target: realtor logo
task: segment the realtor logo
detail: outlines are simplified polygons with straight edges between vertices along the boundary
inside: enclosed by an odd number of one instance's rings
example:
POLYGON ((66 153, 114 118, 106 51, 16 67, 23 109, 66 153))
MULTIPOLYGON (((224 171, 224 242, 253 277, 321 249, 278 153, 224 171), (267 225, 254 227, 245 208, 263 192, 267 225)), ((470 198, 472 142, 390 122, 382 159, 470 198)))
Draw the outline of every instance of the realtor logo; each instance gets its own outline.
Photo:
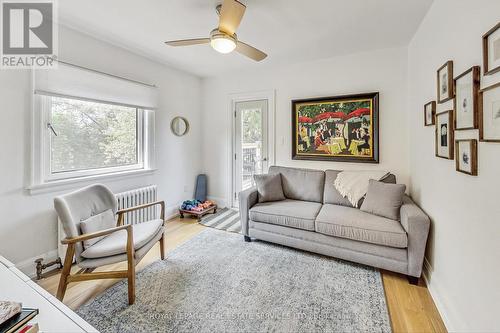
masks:
POLYGON ((32 0, 29 2, 4 0, 1 5, 2 11, 1 18, 2 16, 2 51, 1 68, 54 67, 55 61, 55 50, 56 42, 55 37, 56 33, 54 2, 49 0, 41 1, 32 0))

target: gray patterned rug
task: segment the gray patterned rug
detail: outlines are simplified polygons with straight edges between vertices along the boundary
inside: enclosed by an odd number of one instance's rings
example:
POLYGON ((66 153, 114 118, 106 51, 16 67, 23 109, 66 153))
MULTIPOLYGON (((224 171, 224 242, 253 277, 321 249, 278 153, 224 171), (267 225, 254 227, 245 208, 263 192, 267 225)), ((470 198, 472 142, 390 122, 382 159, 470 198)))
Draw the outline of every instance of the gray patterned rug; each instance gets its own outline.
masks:
POLYGON ((221 230, 238 233, 241 233, 241 224, 239 215, 239 211, 233 209, 223 208, 217 210, 217 213, 203 216, 201 221, 199 223, 205 226, 221 230))
POLYGON ((207 229, 171 252, 166 260, 153 263, 139 273, 136 280, 136 304, 127 306, 127 285, 125 281, 121 281, 79 309, 77 313, 102 332, 307 332, 391 332, 390 325, 380 273, 375 269, 259 241, 245 243, 240 235, 207 229))

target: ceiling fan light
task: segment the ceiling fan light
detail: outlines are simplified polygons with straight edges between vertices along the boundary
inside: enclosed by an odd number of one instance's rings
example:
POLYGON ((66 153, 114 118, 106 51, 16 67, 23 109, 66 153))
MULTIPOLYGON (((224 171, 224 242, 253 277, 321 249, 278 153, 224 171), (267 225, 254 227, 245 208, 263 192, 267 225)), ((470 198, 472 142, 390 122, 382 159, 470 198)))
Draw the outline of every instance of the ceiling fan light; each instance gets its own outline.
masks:
POLYGON ((220 53, 226 54, 232 52, 236 47, 236 43, 232 38, 224 36, 220 35, 222 36, 215 36, 212 38, 210 43, 213 49, 220 53))

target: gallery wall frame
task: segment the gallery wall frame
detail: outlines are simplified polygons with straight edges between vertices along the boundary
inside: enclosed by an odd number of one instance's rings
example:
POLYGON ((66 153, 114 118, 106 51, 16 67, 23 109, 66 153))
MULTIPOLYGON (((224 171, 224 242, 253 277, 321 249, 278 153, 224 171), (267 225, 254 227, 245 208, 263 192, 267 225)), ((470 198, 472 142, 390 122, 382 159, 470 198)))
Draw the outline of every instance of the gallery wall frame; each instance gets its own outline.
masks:
POLYGON ((436 113, 435 120, 436 129, 435 130, 435 156, 441 158, 454 160, 454 140, 453 117, 453 111, 451 110, 441 112, 436 113), (440 154, 440 148, 446 147, 447 153, 443 154, 440 154))
POLYGON ((478 145, 477 140, 473 139, 465 139, 461 140, 455 140, 455 150, 456 154, 455 159, 456 171, 466 174, 474 176, 478 176, 478 145))
POLYGON ((427 103, 424 105, 424 126, 430 126, 435 125, 436 101, 432 101, 427 103))
POLYGON ((500 81, 498 83, 491 85, 480 90, 478 97, 479 119, 479 142, 500 142, 500 81))
POLYGON ((449 60, 444 64, 437 70, 437 103, 440 104, 444 103, 450 100, 454 97, 454 91, 453 68, 453 61, 449 60))
POLYGON ((493 45, 498 45, 500 42, 500 22, 483 35, 482 39, 483 57, 483 65, 484 75, 491 75, 499 71, 500 71, 500 50, 498 50, 498 47, 490 47, 493 45))
POLYGON ((454 80, 455 94, 454 103, 454 130, 462 130, 477 129, 478 127, 479 92, 480 88, 480 66, 473 66, 458 76, 454 80))

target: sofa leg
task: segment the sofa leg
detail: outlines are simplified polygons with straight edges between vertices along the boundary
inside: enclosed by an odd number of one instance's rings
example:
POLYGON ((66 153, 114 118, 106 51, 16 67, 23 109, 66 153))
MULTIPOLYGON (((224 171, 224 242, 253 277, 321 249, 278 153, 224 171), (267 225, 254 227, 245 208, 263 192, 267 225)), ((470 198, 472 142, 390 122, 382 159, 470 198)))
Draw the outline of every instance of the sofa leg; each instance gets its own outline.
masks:
POLYGON ((412 276, 408 276, 408 280, 410 284, 414 285, 418 285, 419 282, 419 278, 412 276))
POLYGON ((245 235, 244 237, 244 241, 247 242, 251 242, 251 238, 250 237, 245 235))

